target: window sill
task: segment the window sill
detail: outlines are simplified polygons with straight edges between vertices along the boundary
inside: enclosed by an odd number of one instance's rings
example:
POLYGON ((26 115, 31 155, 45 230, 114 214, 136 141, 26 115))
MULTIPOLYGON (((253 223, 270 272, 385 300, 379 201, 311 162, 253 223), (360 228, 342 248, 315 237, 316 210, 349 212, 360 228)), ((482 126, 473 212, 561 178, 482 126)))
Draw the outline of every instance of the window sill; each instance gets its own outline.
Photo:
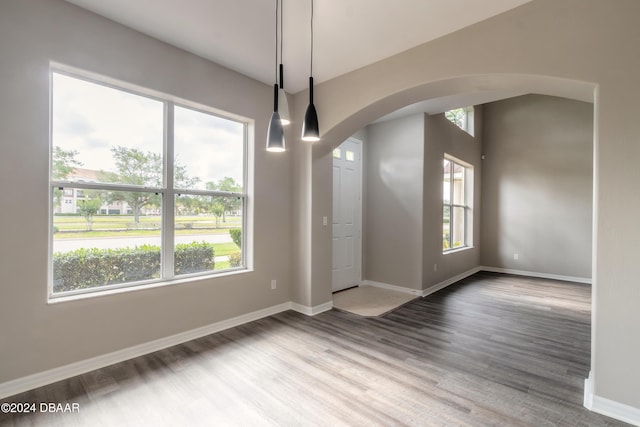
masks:
POLYGON ((62 295, 50 294, 47 299, 47 304, 54 304, 99 297, 103 297, 113 295, 129 292, 146 290, 159 288, 167 286, 181 285, 186 283, 201 282, 214 279, 253 272, 253 269, 239 269, 208 275, 200 275, 178 278, 170 280, 149 283, 136 285, 128 285, 102 290, 90 290, 82 293, 67 295, 62 295))
POLYGON ((457 248, 456 248, 445 251, 443 251, 442 255, 447 255, 457 253, 466 251, 475 248, 472 246, 465 246, 457 248))

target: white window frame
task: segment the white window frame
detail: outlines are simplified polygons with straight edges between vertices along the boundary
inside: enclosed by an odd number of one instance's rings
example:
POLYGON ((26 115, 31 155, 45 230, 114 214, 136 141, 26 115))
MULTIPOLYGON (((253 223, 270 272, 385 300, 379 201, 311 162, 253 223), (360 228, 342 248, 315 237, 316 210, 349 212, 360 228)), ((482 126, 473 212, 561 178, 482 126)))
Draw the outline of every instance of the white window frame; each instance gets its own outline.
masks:
MULTIPOLYGON (((443 254, 471 248, 473 244, 472 240, 473 220, 472 204, 473 196, 473 165, 463 161, 455 157, 445 153, 443 160, 447 160, 452 163, 450 175, 449 198, 449 203, 445 202, 443 194, 443 213, 445 206, 449 206, 449 248, 442 248, 443 254), (461 166, 464 171, 465 200, 463 205, 454 203, 454 192, 453 177, 455 164, 461 166), (454 217, 453 213, 455 207, 463 208, 464 216, 464 233, 463 231, 464 241, 462 246, 453 247, 453 237, 454 217)), ((441 227, 444 227, 444 214, 441 223, 441 227)))
POLYGON ((250 267, 252 238, 249 234, 252 222, 250 215, 252 209, 248 192, 249 184, 249 159, 253 157, 249 149, 254 145, 249 142, 253 137, 253 121, 247 118, 223 112, 217 109, 156 92, 102 76, 76 69, 65 65, 52 63, 49 72, 49 120, 49 165, 52 166, 53 144, 52 120, 53 108, 53 74, 59 74, 157 101, 164 104, 163 125, 164 130, 163 153, 163 187, 138 186, 125 184, 97 183, 67 180, 54 180, 50 169, 49 175, 49 211, 48 290, 48 300, 63 299, 80 295, 91 295, 108 294, 115 291, 143 289, 149 286, 159 286, 173 284, 198 278, 218 277, 248 271, 250 267), (161 249, 160 277, 156 279, 123 283, 69 291, 53 292, 53 240, 54 232, 53 193, 55 188, 67 188, 97 190, 143 192, 162 194, 161 249), (174 107, 180 107, 243 124, 243 192, 227 192, 208 190, 174 189, 174 107), (174 261, 175 199, 176 195, 188 195, 237 197, 242 200, 242 228, 241 266, 217 271, 212 270, 175 276, 174 271, 174 261))

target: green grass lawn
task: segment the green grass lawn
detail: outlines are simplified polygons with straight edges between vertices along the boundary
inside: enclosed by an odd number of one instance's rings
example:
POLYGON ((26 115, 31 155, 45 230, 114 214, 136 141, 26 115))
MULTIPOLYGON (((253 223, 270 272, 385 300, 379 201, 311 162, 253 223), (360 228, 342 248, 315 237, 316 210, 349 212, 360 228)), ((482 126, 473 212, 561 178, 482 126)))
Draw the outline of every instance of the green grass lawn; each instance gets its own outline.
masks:
POLYGON ((240 251, 240 249, 234 242, 227 243, 213 243, 214 249, 214 253, 215 257, 223 256, 227 256, 232 253, 240 251))

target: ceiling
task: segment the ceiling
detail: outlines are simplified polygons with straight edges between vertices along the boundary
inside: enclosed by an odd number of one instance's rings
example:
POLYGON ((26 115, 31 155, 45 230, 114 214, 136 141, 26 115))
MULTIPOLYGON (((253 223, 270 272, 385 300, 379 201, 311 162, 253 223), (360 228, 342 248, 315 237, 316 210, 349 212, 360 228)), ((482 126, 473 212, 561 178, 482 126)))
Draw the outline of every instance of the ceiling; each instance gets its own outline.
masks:
MULTIPOLYGON (((531 0, 316 0, 314 8, 314 81, 319 83, 370 64, 526 3, 531 0)), ((66 0, 77 5, 146 34, 266 83, 275 83, 275 0, 66 0)), ((311 0, 283 0, 285 88, 290 93, 297 93, 308 85, 310 54, 310 22, 311 0)))

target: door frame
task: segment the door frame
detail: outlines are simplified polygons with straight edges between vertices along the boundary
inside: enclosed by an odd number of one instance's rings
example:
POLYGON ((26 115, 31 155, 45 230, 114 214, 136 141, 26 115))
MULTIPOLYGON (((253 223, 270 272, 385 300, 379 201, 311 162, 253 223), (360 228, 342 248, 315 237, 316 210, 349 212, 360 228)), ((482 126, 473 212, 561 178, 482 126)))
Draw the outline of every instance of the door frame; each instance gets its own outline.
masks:
MULTIPOLYGON (((354 259, 354 264, 358 265, 358 272, 355 286, 358 287, 362 285, 363 261, 363 252, 364 248, 363 241, 364 241, 362 232, 363 228, 364 184, 364 141, 352 136, 343 141, 337 146, 334 148, 339 148, 344 142, 351 142, 360 145, 359 173, 358 176, 359 182, 358 189, 360 196, 357 215, 358 220, 357 235, 358 241, 354 243, 354 248, 358 247, 357 259, 354 259)), ((340 292, 340 290, 336 291, 333 290, 333 273, 331 285, 332 293, 336 292, 340 292)), ((332 184, 332 191, 331 199, 333 204, 334 197, 332 184)), ((333 168, 333 149, 331 152, 332 166, 333 168)), ((331 247, 331 259, 333 259, 333 247, 331 247)), ((333 224, 332 226, 332 236, 333 234, 333 224)), ((332 273, 333 271, 333 261, 332 263, 332 273)))

